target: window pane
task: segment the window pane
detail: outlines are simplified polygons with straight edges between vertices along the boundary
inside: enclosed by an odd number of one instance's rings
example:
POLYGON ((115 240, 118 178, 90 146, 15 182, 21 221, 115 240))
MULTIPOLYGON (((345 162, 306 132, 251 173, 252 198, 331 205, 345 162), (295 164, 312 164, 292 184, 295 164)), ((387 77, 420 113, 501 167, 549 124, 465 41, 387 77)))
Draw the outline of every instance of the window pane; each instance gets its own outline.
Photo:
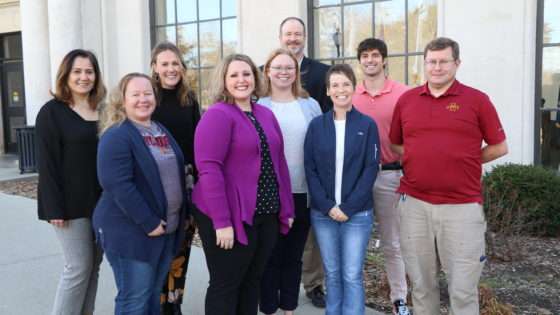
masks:
POLYGON ((424 64, 422 55, 408 56, 408 80, 407 85, 412 86, 412 87, 424 84, 425 80, 424 71, 424 64))
POLYGON ((388 66, 387 70, 389 74, 392 79, 403 83, 405 82, 405 58, 403 57, 389 57, 388 60, 388 66))
POLYGON ((199 93, 199 69, 196 69, 190 68, 188 69, 187 70, 187 81, 189 82, 189 86, 192 91, 197 94, 198 97, 199 93))
POLYGON ((201 69, 200 72, 200 82, 202 90, 201 91, 200 102, 201 108, 205 111, 211 103, 210 94, 211 90, 210 89, 210 82, 212 78, 211 77, 213 73, 213 69, 201 69))
POLYGON ((340 0, 314 0, 314 5, 315 7, 320 6, 331 5, 335 5, 340 3, 340 0))
POLYGON ((236 16, 237 10, 237 1, 235 0, 222 0, 222 17, 236 16))
POLYGON ((179 0, 181 1, 177 1, 177 15, 178 23, 192 22, 197 20, 197 13, 196 0, 179 0))
POLYGON ((200 23, 200 44, 201 66, 213 66, 217 64, 221 57, 220 50, 220 21, 212 21, 210 22, 200 23))
POLYGON ((555 108, 559 106, 560 82, 560 47, 545 47, 543 50, 543 58, 542 81, 542 96, 545 101, 544 106, 546 108, 555 108))
POLYGON ((344 63, 349 64, 352 68, 354 72, 356 79, 357 85, 364 81, 363 80, 364 76, 358 61, 356 58, 351 58, 353 59, 346 59, 344 63))
POLYGON ((344 6, 344 57, 355 56, 358 44, 364 39, 372 36, 372 4, 360 4, 358 5, 344 6))
POLYGON ((4 37, 4 50, 2 54, 3 58, 15 59, 19 59, 22 58, 22 50, 21 35, 19 34, 15 34, 13 35, 9 35, 4 37))
POLYGON ((223 20, 222 24, 223 40, 222 38, 223 52, 223 56, 224 56, 237 52, 237 19, 226 19, 228 20, 223 20))
POLYGON ((405 45, 405 23, 404 8, 405 10, 404 0, 391 0, 393 1, 375 2, 375 37, 382 39, 387 43, 389 53, 404 53, 405 45))
POLYGON ((169 26, 167 27, 160 27, 156 28, 156 43, 158 43, 164 41, 169 41, 173 43, 176 43, 176 39, 175 26, 169 26))
POLYGON ((408 48, 409 52, 422 52, 427 43, 436 37, 437 29, 437 7, 436 0, 409 0, 408 5, 408 48))
POLYGON ((315 43, 314 45, 316 58, 332 58, 337 56, 337 50, 332 36, 337 32, 337 28, 340 29, 341 23, 341 17, 340 15, 341 11, 340 7, 335 7, 331 8, 315 9, 314 30, 315 35, 314 39, 315 43))
POLYGON ((175 0, 160 0, 158 1, 154 1, 155 9, 155 21, 156 25, 160 25, 171 24, 175 23, 175 0))
POLYGON ((193 24, 189 24, 183 25, 178 26, 177 41, 178 48, 180 49, 183 58, 187 65, 187 68, 198 67, 198 57, 197 34, 197 24, 193 24))
POLYGON ((558 132, 556 123, 560 123, 560 118, 557 110, 560 106, 559 100, 560 94, 560 47, 544 47, 543 52, 542 95, 543 109, 540 116, 541 122, 541 155, 543 165, 557 170, 560 162, 560 147, 556 145, 560 142, 560 132, 558 132))
POLYGON ((543 37, 544 43, 560 43, 560 1, 556 0, 545 0, 544 7, 544 18, 543 37))
POLYGON ((220 9, 219 4, 220 4, 219 0, 200 0, 198 1, 199 5, 199 16, 200 20, 212 19, 219 18, 220 16, 220 9))

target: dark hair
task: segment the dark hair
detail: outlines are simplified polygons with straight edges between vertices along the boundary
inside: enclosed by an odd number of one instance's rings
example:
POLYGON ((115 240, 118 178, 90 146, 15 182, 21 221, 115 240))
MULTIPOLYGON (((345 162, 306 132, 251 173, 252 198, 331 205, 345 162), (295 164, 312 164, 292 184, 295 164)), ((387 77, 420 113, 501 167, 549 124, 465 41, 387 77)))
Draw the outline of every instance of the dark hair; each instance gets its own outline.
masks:
POLYGON ((383 60, 387 58, 388 52, 387 46, 385 42, 383 40, 375 38, 371 37, 373 38, 367 38, 360 42, 357 49, 357 59, 360 60, 361 54, 366 51, 374 50, 378 50, 381 55, 383 59, 383 60))
POLYGON ((181 52, 175 44, 167 41, 164 41, 157 44, 153 49, 151 55, 151 60, 150 65, 152 69, 151 73, 153 84, 155 87, 158 101, 158 105, 161 101, 161 91, 162 87, 159 79, 159 75, 155 72, 155 66, 157 62, 157 56, 164 51, 170 51, 174 53, 179 61, 182 67, 180 74, 181 79, 176 86, 179 102, 181 106, 190 106, 194 104, 196 96, 189 86, 187 74, 187 67, 181 56, 181 52))
POLYGON ((328 89, 330 86, 330 77, 334 74, 341 74, 345 76, 351 81, 354 88, 356 87, 356 78, 353 69, 347 64, 336 64, 332 66, 331 66, 327 72, 326 75, 326 85, 328 89))
POLYGON ((255 82, 255 87, 251 97, 255 101, 259 98, 264 95, 264 86, 262 82, 262 77, 261 73, 249 56, 242 54, 235 53, 224 57, 214 70, 209 91, 212 103, 223 102, 230 104, 235 104, 235 100, 231 94, 227 90, 225 82, 228 69, 230 65, 233 61, 239 61, 244 62, 250 66, 255 82))
POLYGON ((93 52, 81 49, 75 49, 65 55, 58 69, 56 77, 55 90, 50 92, 54 98, 70 105, 74 102, 71 91, 68 85, 68 78, 72 69, 75 59, 79 57, 89 59, 94 71, 95 77, 93 89, 89 92, 88 101, 90 108, 95 110, 105 97, 107 92, 102 79, 99 64, 96 57, 93 52))
POLYGON ((460 57, 459 44, 455 41, 449 38, 443 37, 438 37, 427 44, 424 50, 424 59, 425 59, 428 51, 440 51, 450 47, 452 48, 452 55, 454 60, 459 60, 460 57))
POLYGON ((280 37, 282 34, 282 29, 285 23, 291 20, 297 21, 298 22, 302 25, 303 29, 303 34, 306 35, 306 27, 304 21, 297 17, 292 16, 285 18, 280 24, 279 29, 279 33, 280 37))

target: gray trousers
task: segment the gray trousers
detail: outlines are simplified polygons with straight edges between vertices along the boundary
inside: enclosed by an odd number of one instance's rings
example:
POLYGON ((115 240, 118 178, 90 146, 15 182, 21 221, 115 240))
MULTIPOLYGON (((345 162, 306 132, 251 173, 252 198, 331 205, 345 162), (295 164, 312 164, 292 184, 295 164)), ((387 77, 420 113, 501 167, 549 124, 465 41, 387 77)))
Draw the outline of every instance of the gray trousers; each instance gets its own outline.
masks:
POLYGON ((95 242, 91 221, 89 218, 81 218, 67 221, 67 225, 61 228, 53 226, 57 237, 61 245, 64 258, 64 268, 57 288, 52 315, 89 315, 93 314, 98 281, 99 267, 102 261, 103 253, 101 249, 95 242))

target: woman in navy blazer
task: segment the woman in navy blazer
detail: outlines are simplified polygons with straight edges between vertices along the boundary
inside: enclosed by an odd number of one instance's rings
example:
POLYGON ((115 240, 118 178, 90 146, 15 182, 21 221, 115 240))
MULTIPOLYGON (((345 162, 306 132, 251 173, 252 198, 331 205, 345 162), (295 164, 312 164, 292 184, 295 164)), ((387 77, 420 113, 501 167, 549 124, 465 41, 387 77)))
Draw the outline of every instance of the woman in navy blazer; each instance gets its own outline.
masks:
POLYGON ((160 314, 160 291, 171 262, 184 236, 183 227, 186 214, 186 194, 183 170, 183 157, 181 150, 168 131, 161 125, 151 120, 151 115, 155 108, 154 91, 149 77, 143 74, 131 73, 122 78, 109 104, 102 114, 97 164, 100 183, 104 191, 94 213, 93 223, 97 239, 103 248, 113 270, 118 291, 115 301, 115 314, 160 314))
POLYGON ((352 97, 357 82, 352 69, 346 63, 332 66, 327 73, 327 93, 333 101, 333 109, 313 120, 307 131, 304 147, 304 159, 307 182, 311 198, 311 220, 320 250, 326 275, 326 315, 363 315, 365 299, 362 281, 362 270, 366 249, 373 224, 373 185, 377 175, 379 160, 379 141, 377 127, 372 119, 353 108, 352 97))

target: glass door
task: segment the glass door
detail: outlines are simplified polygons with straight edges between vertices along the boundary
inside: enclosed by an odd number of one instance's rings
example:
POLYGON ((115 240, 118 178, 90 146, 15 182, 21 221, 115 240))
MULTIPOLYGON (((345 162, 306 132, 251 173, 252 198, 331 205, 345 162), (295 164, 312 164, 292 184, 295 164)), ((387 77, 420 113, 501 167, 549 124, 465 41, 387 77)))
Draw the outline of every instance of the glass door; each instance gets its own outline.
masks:
POLYGON ((16 132, 16 128, 23 127, 25 126, 25 102, 24 91, 23 68, 23 64, 20 60, 13 62, 4 62, 1 67, 2 99, 4 134, 4 140, 6 153, 17 152, 16 132))

